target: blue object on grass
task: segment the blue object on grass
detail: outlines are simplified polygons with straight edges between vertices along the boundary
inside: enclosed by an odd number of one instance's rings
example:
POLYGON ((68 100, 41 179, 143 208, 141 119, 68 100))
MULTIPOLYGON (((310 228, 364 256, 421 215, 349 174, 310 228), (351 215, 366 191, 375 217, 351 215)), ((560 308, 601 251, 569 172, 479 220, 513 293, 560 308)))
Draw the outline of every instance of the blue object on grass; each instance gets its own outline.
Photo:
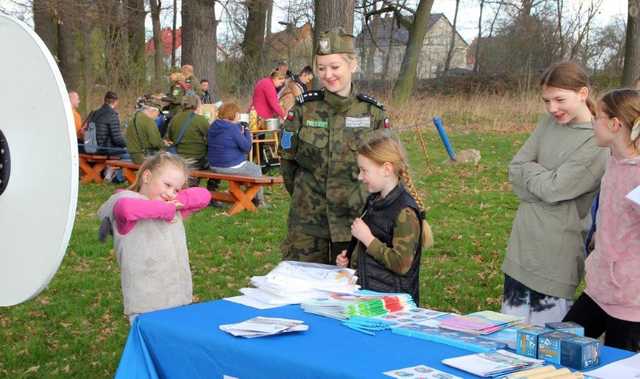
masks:
POLYGON ((443 122, 441 118, 437 116, 433 118, 433 122, 437 129, 440 137, 446 149, 450 159, 456 161, 456 155, 450 142, 447 134, 444 128, 443 122))

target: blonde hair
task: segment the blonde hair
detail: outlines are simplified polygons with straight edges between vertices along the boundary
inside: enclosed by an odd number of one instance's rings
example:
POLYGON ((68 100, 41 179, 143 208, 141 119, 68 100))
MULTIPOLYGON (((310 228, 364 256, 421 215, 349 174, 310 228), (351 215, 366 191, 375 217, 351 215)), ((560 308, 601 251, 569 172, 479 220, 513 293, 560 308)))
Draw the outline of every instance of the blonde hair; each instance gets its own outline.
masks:
POLYGON ((169 165, 171 165, 185 173, 185 179, 189 174, 189 168, 185 161, 180 156, 165 152, 160 152, 146 159, 139 168, 134 182, 128 189, 136 192, 140 192, 143 181, 142 177, 145 171, 149 171, 153 173, 169 165))
MULTIPOLYGON (((403 182, 407 190, 417 203, 420 213, 425 211, 424 205, 409 173, 408 160, 406 152, 400 141, 396 138, 384 134, 373 137, 361 145, 358 150, 359 154, 371 160, 377 164, 382 165, 387 162, 391 164, 394 170, 395 175, 403 182)), ((430 226, 423 217, 422 226, 422 247, 427 248, 433 245, 433 238, 430 226)))
MULTIPOLYGON (((336 54, 340 56, 349 64, 354 63, 357 67, 359 63, 358 56, 354 53, 338 53, 336 54)), ((318 71, 317 60, 318 55, 315 55, 313 59, 313 71, 314 75, 317 75, 318 71)))
POLYGON ((601 97, 599 102, 600 108, 609 118, 617 118, 624 126, 629 134, 636 151, 640 151, 640 92, 633 89, 616 89, 605 94, 601 97))
POLYGON ((270 77, 272 79, 286 79, 286 74, 278 70, 275 70, 271 72, 270 77))

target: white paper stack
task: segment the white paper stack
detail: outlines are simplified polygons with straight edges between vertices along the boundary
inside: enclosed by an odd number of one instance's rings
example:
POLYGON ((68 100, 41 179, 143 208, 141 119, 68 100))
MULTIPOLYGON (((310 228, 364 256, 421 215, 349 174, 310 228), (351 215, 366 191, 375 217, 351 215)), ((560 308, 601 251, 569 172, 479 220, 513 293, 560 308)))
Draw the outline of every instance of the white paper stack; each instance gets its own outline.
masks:
POLYGON ((311 300, 328 298, 330 293, 352 294, 360 287, 356 285, 357 279, 355 275, 355 270, 329 265, 301 262, 283 261, 265 276, 255 276, 251 278, 251 284, 256 288, 244 288, 240 290, 243 294, 265 304, 278 305, 296 304, 311 300))
POLYGON ((482 377, 493 377, 505 375, 517 371, 541 366, 545 361, 522 356, 503 350, 498 350, 494 352, 479 353, 441 360, 444 364, 470 373, 482 377))
POLYGON ((264 317, 257 317, 235 324, 226 324, 218 326, 220 329, 234 336, 239 337, 250 338, 261 337, 291 332, 304 331, 308 330, 308 325, 306 325, 300 320, 264 317))

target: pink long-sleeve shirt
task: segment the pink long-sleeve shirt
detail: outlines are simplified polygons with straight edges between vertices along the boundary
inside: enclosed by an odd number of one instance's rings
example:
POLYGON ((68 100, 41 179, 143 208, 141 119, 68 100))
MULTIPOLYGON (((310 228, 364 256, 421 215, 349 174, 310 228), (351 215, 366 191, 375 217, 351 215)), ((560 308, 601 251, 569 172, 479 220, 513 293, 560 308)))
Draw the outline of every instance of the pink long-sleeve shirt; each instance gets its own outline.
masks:
POLYGON ((284 118, 285 116, 285 112, 279 103, 275 86, 271 78, 270 77, 266 77, 257 82, 253 92, 252 105, 255 109, 259 117, 264 118, 264 119, 277 117, 284 118))
MULTIPOLYGON (((176 207, 174 204, 159 200, 151 200, 125 197, 120 199, 115 203, 113 212, 119 234, 125 235, 130 232, 139 220, 150 219, 172 221, 176 214, 176 207)), ((177 194, 176 200, 184 206, 179 210, 183 220, 191 214, 209 205, 211 197, 210 192, 204 188, 197 187, 193 187, 181 191, 177 194)))
POLYGON ((586 260, 586 293, 609 315, 619 319, 640 322, 640 206, 625 196, 640 185, 640 157, 620 160, 611 155, 601 185, 600 200, 597 218, 597 228, 595 236, 595 249, 586 260))

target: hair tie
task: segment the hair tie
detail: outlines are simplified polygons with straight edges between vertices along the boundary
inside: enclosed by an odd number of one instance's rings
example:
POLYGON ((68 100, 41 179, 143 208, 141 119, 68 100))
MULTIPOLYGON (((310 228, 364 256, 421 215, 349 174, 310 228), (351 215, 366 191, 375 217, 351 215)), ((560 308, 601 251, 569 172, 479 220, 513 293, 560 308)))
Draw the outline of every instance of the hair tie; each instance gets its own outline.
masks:
POLYGON ((639 117, 635 119, 631 132, 630 138, 632 142, 636 142, 635 141, 640 135, 640 117, 639 117))

